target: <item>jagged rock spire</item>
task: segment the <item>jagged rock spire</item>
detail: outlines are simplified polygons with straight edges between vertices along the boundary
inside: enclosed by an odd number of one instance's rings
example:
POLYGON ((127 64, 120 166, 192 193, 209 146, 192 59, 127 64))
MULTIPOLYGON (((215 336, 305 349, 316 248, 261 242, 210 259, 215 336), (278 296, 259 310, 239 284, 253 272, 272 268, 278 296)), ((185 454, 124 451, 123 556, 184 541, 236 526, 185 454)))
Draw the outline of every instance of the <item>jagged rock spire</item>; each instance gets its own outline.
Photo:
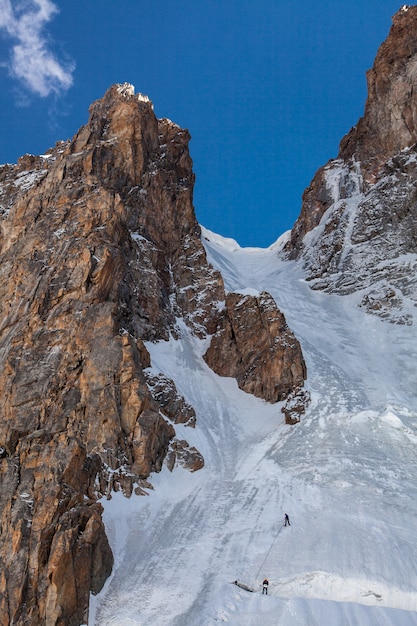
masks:
POLYGON ((417 182, 417 89, 417 6, 405 6, 393 17, 393 24, 387 39, 380 47, 373 67, 368 73, 368 95, 364 115, 341 143, 338 157, 319 169, 308 188, 304 192, 301 213, 284 248, 284 255, 291 259, 301 259, 312 287, 341 294, 358 293, 358 304, 366 310, 394 322, 409 324, 413 322, 417 297, 416 263, 414 255, 417 251, 417 209, 415 189, 417 182))
POLYGON ((380 165, 405 148, 413 146, 417 141, 417 6, 404 6, 393 16, 393 23, 386 41, 380 46, 373 66, 367 73, 368 94, 364 114, 357 124, 341 142, 339 157, 346 160, 352 157, 361 162, 364 174, 370 181, 380 165))

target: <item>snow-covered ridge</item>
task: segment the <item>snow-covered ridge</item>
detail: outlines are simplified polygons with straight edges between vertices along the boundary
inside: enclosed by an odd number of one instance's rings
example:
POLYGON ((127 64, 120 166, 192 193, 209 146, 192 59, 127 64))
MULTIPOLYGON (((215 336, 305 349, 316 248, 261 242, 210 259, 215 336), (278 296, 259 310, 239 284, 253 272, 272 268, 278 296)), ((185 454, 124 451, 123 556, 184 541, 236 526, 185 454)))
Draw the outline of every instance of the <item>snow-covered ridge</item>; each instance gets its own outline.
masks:
POLYGON ((252 247, 248 247, 242 248, 238 242, 235 239, 222 236, 211 231, 203 226, 201 226, 201 236, 204 244, 204 240, 213 244, 219 248, 232 252, 244 250, 247 253, 258 253, 259 251, 268 250, 279 252, 285 244, 290 235, 290 230, 284 233, 274 242, 266 248, 252 247))
POLYGON ((135 89, 134 85, 127 82, 121 84, 117 84, 116 87, 117 93, 123 97, 129 98, 134 96, 137 101, 147 103, 151 103, 150 99, 147 95, 140 93, 135 94, 135 89))
POLYGON ((131 84, 126 82, 122 84, 118 84, 116 87, 118 93, 123 96, 133 96, 135 92, 135 86, 131 84))

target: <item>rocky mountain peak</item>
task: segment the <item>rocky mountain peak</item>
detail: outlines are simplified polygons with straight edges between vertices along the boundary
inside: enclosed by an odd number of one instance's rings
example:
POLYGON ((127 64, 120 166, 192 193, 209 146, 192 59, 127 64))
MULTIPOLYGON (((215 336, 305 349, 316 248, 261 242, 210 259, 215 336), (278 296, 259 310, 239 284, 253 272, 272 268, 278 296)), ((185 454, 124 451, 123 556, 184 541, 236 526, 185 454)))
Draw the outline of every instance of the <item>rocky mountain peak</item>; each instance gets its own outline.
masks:
POLYGON ((16 165, 0 166, 0 393, 3 402, 0 423, 0 556, 0 623, 63 626, 87 623, 90 591, 97 594, 112 569, 113 558, 102 523, 100 497, 110 498, 113 490, 122 490, 125 495, 146 493, 150 474, 161 470, 164 462, 171 471, 180 465, 194 472, 205 466, 202 454, 183 437, 176 437, 176 424, 198 429, 199 416, 170 378, 153 369, 146 342, 175 341, 187 333, 210 344, 210 336, 216 337, 209 354, 220 370, 229 336, 222 332, 225 304, 239 340, 239 366, 234 373, 243 388, 273 402, 297 392, 306 377, 301 349, 271 301, 262 313, 263 347, 262 361, 248 357, 256 347, 250 326, 251 313, 239 319, 240 297, 226 296, 222 277, 207 261, 192 203, 194 178, 188 146, 189 133, 167 119, 156 119, 151 101, 125 84, 112 86, 101 99, 91 104, 89 120, 68 142, 60 142, 43 156, 24 155, 16 165))
POLYGON ((379 167, 391 157, 408 147, 413 146, 417 141, 417 94, 415 88, 417 73, 417 6, 404 6, 394 15, 392 26, 386 41, 380 46, 372 68, 367 73, 368 95, 364 114, 357 124, 341 142, 339 157, 346 160, 353 156, 360 161, 366 178, 372 181, 379 167))
POLYGON ((417 76, 417 6, 404 6, 394 17, 389 35, 378 51, 373 68, 367 74, 368 96, 363 117, 341 142, 339 156, 319 169, 303 196, 301 213, 282 252, 287 259, 301 259, 312 287, 343 295, 354 294, 358 304, 369 313, 375 314, 393 322, 409 324, 413 323, 417 301, 416 263, 417 243, 417 143, 417 97, 415 87, 417 76))

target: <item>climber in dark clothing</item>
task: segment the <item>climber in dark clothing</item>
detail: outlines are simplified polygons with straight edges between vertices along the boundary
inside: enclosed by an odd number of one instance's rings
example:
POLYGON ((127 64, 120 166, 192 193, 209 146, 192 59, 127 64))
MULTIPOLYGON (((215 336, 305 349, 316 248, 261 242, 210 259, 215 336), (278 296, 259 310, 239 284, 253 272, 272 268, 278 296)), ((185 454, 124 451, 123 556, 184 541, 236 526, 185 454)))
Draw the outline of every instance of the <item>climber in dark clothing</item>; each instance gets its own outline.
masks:
POLYGON ((262 590, 262 594, 268 594, 268 587, 269 583, 268 579, 264 579, 263 584, 262 590))
POLYGON ((288 514, 285 513, 284 522, 284 526, 288 526, 291 525, 290 522, 288 514))

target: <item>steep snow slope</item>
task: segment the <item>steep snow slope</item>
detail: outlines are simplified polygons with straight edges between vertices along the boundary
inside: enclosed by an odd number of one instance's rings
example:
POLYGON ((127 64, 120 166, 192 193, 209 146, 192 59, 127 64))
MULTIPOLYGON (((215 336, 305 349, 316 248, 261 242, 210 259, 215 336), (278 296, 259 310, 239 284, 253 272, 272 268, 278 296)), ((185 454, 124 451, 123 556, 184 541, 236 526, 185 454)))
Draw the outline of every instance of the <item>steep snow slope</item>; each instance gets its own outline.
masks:
POLYGON ((312 403, 307 415, 294 427, 285 426, 279 405, 270 405, 240 391, 234 380, 221 378, 211 372, 200 357, 207 346, 183 329, 181 340, 149 344, 153 369, 173 377, 179 390, 197 410, 197 429, 186 429, 184 436, 204 454, 206 467, 193 475, 180 468, 154 476, 148 497, 126 499, 117 494, 105 505, 105 520, 115 557, 115 570, 99 597, 93 598, 89 626, 211 626, 222 622, 234 626, 320 626, 325 623, 334 626, 417 626, 417 386, 417 345, 414 326, 396 326, 367 315, 356 307, 355 295, 342 297, 310 291, 297 264, 280 261, 273 249, 240 249, 236 243, 203 230, 203 238, 211 262, 221 270, 229 290, 271 292, 302 345, 307 364, 312 403), (231 584, 236 578, 254 587, 256 593, 249 593, 231 584), (260 583, 266 575, 270 581, 269 597, 260 595, 260 583), (282 528, 284 511, 289 514, 292 526, 282 528))

